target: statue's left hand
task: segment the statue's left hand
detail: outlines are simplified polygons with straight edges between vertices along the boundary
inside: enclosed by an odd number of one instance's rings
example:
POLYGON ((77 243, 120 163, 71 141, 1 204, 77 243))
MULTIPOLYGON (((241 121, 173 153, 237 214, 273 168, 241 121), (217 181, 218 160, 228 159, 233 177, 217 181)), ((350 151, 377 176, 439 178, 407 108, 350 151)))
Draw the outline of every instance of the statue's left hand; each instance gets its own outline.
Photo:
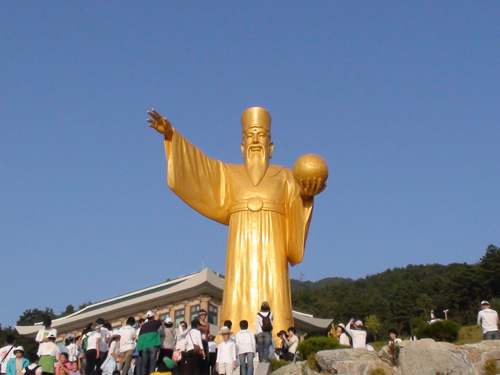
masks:
POLYGON ((301 193, 304 198, 311 198, 319 194, 324 191, 327 186, 327 184, 323 182, 324 181, 320 178, 315 178, 311 179, 310 178, 306 179, 302 179, 298 182, 301 189, 301 193))
POLYGON ((159 114, 156 110, 152 109, 152 110, 146 112, 153 118, 146 120, 150 123, 149 127, 153 128, 160 133, 164 135, 167 140, 172 140, 173 133, 173 129, 171 123, 165 118, 159 114))

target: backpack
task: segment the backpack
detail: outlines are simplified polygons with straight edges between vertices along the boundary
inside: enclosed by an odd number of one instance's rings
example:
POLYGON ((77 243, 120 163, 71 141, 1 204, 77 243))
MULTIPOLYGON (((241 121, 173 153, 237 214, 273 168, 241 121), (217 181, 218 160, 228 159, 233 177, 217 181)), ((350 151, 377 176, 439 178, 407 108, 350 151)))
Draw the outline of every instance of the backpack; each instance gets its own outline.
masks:
POLYGON ((34 369, 30 369, 27 367, 29 366, 25 367, 25 375, 36 375, 36 370, 42 366, 38 365, 33 368, 34 369))
POLYGON ((270 317, 270 313, 269 312, 267 316, 265 316, 260 313, 257 314, 262 318, 262 320, 261 327, 263 332, 270 332, 274 329, 273 328, 270 317))

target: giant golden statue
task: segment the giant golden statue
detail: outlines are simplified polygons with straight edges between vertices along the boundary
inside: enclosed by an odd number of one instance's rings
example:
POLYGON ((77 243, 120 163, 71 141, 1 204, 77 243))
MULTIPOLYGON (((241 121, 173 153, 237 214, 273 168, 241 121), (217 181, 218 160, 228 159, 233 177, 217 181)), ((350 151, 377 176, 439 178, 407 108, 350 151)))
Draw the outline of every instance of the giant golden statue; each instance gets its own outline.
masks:
POLYGON ((281 166, 269 165, 273 150, 270 131, 272 118, 264 108, 254 107, 246 110, 241 117, 243 138, 241 148, 244 165, 227 164, 210 158, 180 135, 167 120, 154 110, 147 112, 153 118, 147 120, 152 128, 163 134, 168 168, 168 185, 181 199, 198 212, 213 220, 229 226, 226 263, 225 282, 221 320, 232 320, 235 328, 243 318, 248 321, 252 330, 256 315, 263 301, 268 301, 274 314, 274 332, 293 326, 288 262, 293 266, 303 260, 304 248, 312 213, 314 196, 325 190, 327 172, 312 163, 304 178, 295 170, 295 179, 291 170, 281 166))

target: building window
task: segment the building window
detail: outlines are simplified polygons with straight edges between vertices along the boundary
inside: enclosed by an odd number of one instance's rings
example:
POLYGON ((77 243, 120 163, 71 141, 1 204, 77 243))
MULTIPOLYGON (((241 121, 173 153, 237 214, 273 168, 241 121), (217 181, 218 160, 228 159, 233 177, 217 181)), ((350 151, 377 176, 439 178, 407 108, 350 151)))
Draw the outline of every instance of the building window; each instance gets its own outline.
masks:
POLYGON ((185 309, 180 309, 175 311, 175 326, 177 326, 180 322, 184 321, 185 311, 185 309))
POLYGON ((208 322, 211 324, 218 325, 218 307, 210 304, 208 306, 208 322))
POLYGON ((190 307, 190 320, 192 321, 194 319, 199 319, 199 313, 198 313, 200 309, 200 305, 195 305, 190 307))

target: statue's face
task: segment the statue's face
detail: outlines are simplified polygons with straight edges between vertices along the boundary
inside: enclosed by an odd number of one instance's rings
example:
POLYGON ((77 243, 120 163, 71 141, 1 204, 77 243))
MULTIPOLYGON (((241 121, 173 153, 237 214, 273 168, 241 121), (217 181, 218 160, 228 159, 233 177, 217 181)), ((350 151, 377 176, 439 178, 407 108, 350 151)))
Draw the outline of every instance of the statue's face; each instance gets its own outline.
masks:
POLYGON ((268 163, 272 156, 273 144, 270 139, 270 133, 262 127, 250 127, 243 134, 243 141, 241 145, 242 155, 246 163, 254 161, 257 162, 264 162, 268 163))

